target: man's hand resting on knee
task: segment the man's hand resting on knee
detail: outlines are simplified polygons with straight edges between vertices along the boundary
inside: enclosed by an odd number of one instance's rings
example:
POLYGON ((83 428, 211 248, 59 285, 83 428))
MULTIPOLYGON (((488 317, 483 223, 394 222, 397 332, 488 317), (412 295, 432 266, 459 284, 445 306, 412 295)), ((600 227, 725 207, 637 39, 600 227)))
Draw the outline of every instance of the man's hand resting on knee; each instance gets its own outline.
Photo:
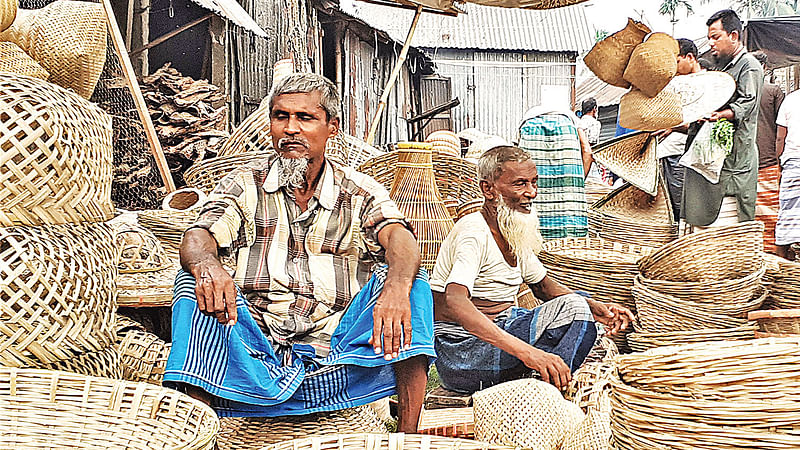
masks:
POLYGON ((233 325, 237 322, 236 299, 236 289, 233 280, 228 272, 223 267, 218 258, 216 241, 206 229, 194 228, 186 232, 180 250, 182 268, 194 276, 196 282, 195 291, 199 310, 205 314, 215 316, 220 323, 226 325, 233 325))
POLYGON ((571 372, 569 368, 560 356, 546 352, 524 343, 527 348, 514 354, 525 364, 525 366, 538 372, 544 382, 550 383, 561 389, 565 388, 571 380, 571 372))

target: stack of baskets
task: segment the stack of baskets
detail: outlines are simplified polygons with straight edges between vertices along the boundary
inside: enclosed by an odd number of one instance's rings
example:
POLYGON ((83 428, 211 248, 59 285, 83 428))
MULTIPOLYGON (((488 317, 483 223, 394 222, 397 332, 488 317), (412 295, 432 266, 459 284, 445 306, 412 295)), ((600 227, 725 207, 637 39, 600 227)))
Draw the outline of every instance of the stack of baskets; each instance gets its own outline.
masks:
POLYGON ((658 195, 652 196, 630 184, 626 184, 616 189, 596 203, 591 206, 588 212, 589 235, 595 237, 645 246, 658 247, 678 238, 678 225, 674 220, 670 201, 662 182, 658 182, 658 195))
POLYGON ((679 450, 700 448, 725 450, 745 448, 778 449, 800 448, 800 435, 796 432, 800 425, 800 398, 797 388, 800 383, 800 338, 771 338, 746 341, 731 341, 656 348, 643 353, 619 356, 617 362, 619 376, 612 379, 612 429, 616 448, 627 450, 666 448, 679 450))
POLYGON ((461 157, 461 142, 459 137, 451 131, 447 130, 439 130, 429 134, 425 141, 431 143, 433 146, 433 151, 444 154, 456 157, 461 157))
POLYGON ((195 222, 199 212, 196 208, 191 210, 179 211, 153 210, 143 211, 138 213, 138 223, 157 237, 163 246, 167 256, 174 259, 178 257, 180 246, 184 232, 195 222))
POLYGON ((119 355, 115 346, 116 275, 118 255, 111 227, 103 222, 111 217, 112 145, 111 118, 99 108, 72 92, 38 79, 4 73, 0 80, 0 306, 0 365, 16 367, 41 367, 80 371, 87 374, 115 377, 120 375, 119 355))
POLYGON ((770 309, 791 309, 800 308, 800 263, 786 260, 772 255, 767 255, 768 261, 767 271, 764 277, 763 284, 769 289, 768 304, 770 309))
POLYGON ((763 224, 755 221, 698 232, 682 238, 657 250, 639 262, 640 275, 636 277, 632 291, 636 303, 637 319, 636 332, 628 336, 628 342, 634 350, 643 350, 658 345, 669 345, 727 339, 744 339, 753 337, 754 327, 747 321, 747 313, 759 309, 766 297, 766 291, 760 282, 765 270, 763 254, 763 224))
POLYGON ((386 434, 376 434, 360 433, 358 434, 344 434, 328 435, 288 441, 277 443, 266 447, 262 450, 362 450, 366 449, 374 450, 511 450, 515 447, 470 440, 415 434, 404 434, 400 433, 386 434))

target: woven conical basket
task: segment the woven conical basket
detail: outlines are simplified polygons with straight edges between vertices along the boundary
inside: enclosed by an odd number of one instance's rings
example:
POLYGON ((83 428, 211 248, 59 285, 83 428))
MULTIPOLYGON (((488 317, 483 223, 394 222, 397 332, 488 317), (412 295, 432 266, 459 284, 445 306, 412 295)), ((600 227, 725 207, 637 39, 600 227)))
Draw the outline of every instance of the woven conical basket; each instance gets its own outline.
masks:
POLYGON ((17 45, 12 42, 0 42, 0 72, 4 72, 27 76, 44 80, 48 79, 49 73, 38 63, 34 60, 17 45))
POLYGON ((39 79, 19 75, 3 74, 0 78, 0 226, 78 223, 109 220, 114 212, 111 197, 112 169, 112 137, 111 118, 97 106, 64 89, 39 79))
POLYGON ((622 127, 645 131, 653 131, 675 127, 683 122, 683 113, 680 95, 670 89, 662 89, 656 96, 651 98, 638 89, 632 89, 631 91, 623 95, 620 101, 619 112, 619 123, 622 127))
POLYGON ((659 167, 656 152, 657 143, 655 138, 646 132, 638 132, 625 135, 600 144, 591 150, 595 159, 612 172, 650 195, 656 195, 659 175, 659 167))
POLYGON ((37 366, 64 361, 80 353, 102 351, 115 342, 116 286, 118 252, 110 226, 99 223, 87 225, 66 225, 46 227, 22 227, 0 228, 0 334, 3 344, 0 348, 0 364, 7 366, 37 366))
POLYGON ((598 42, 584 58, 584 62, 590 70, 604 82, 623 88, 629 87, 630 83, 624 79, 623 75, 634 48, 641 43, 650 31, 648 27, 641 23, 629 18, 625 28, 598 42))
POLYGON ((439 193, 433 171, 431 145, 426 143, 401 143, 399 146, 397 167, 393 184, 390 190, 390 195, 413 228, 415 232, 420 249, 422 261, 422 267, 430 272, 435 262, 441 243, 453 227, 454 223, 439 193))
POLYGON ((655 97, 669 82, 675 76, 677 69, 678 44, 674 39, 663 33, 652 33, 646 41, 636 47, 632 53, 628 64, 623 75, 624 79, 650 97, 655 97))

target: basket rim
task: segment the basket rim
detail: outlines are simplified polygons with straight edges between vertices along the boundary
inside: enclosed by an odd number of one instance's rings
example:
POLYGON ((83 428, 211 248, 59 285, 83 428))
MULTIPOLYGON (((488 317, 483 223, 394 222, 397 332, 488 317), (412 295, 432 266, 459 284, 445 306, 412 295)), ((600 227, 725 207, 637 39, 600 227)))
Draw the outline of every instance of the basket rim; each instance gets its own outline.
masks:
POLYGON ((775 310, 760 310, 752 311, 748 313, 748 320, 766 319, 779 318, 796 318, 800 319, 800 309, 779 309, 775 310))

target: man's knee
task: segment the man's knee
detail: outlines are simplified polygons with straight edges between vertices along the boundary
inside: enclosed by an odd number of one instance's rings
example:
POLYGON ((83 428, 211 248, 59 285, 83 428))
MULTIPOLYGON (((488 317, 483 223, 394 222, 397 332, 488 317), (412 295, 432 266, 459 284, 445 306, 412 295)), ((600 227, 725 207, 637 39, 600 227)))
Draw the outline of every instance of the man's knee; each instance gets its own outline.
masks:
POLYGON ((585 297, 575 293, 571 293, 556 298, 550 301, 557 301, 560 305, 560 310, 565 314, 570 314, 583 320, 592 320, 592 314, 589 305, 585 297))

